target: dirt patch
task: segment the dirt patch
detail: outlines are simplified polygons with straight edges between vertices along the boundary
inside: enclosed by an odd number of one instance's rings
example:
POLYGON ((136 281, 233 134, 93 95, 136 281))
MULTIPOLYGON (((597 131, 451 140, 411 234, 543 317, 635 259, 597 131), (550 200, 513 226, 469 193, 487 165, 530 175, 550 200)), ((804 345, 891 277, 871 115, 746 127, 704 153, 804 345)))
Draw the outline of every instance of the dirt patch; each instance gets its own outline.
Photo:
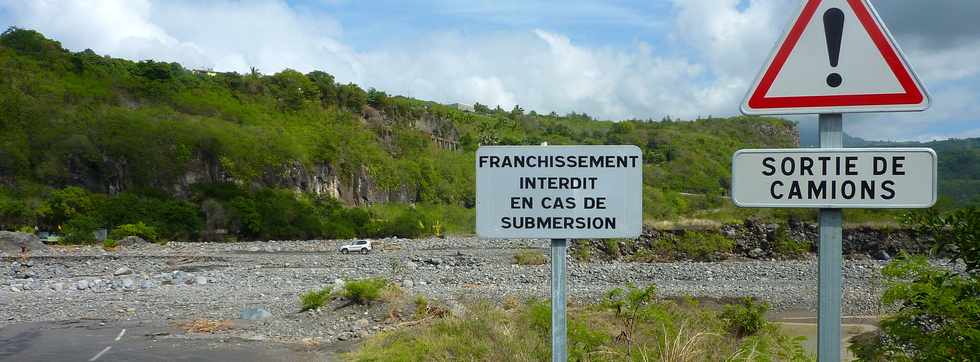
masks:
POLYGON ((176 324, 177 327, 187 333, 203 333, 212 334, 218 332, 230 330, 234 328, 233 322, 229 320, 215 320, 199 319, 176 324))

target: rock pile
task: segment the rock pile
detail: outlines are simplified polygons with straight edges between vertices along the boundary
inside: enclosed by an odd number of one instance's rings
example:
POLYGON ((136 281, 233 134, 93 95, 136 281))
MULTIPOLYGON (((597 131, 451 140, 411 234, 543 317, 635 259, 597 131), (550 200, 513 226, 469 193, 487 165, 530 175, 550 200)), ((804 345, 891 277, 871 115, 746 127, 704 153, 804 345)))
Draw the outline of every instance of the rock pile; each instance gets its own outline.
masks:
POLYGON ((20 232, 0 231, 0 252, 10 255, 19 255, 19 254, 46 250, 47 246, 34 235, 20 232))
MULTIPOLYGON (((660 245, 674 243, 686 233, 697 232, 703 235, 719 235, 734 242, 733 255, 713 255, 702 259, 714 261, 734 256, 756 259, 767 259, 788 257, 780 254, 777 244, 781 241, 788 240, 804 244, 804 249, 815 253, 819 237, 818 224, 792 220, 786 224, 765 223, 753 220, 747 220, 740 224, 725 224, 716 229, 700 230, 660 230, 646 227, 639 238, 631 241, 619 241, 617 251, 608 250, 610 246, 606 240, 587 240, 574 243, 571 245, 573 256, 578 248, 590 248, 590 255, 599 255, 603 259, 628 259, 638 253, 650 251, 660 245)), ((843 233, 843 251, 846 256, 855 259, 864 259, 887 260, 904 250, 910 253, 923 253, 928 251, 932 240, 930 236, 919 234, 912 230, 900 228, 858 227, 845 229, 843 233)), ((666 261, 676 259, 676 255, 664 256, 659 260, 666 261)))

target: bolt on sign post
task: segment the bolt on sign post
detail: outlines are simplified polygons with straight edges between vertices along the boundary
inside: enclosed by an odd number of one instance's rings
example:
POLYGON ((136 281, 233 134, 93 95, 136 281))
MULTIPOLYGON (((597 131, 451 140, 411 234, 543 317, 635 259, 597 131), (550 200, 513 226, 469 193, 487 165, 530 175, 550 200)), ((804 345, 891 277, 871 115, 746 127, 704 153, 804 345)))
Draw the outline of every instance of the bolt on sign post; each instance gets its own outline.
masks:
POLYGON ((805 0, 749 90, 741 107, 743 114, 751 115, 819 114, 820 149, 742 150, 733 155, 732 195, 734 203, 742 207, 806 207, 819 208, 820 239, 818 247, 819 261, 818 356, 820 361, 839 361, 841 352, 840 340, 842 208, 925 208, 934 205, 936 197, 936 155, 931 149, 843 149, 843 113, 921 111, 929 108, 930 98, 873 7, 868 0, 805 0))
POLYGON ((483 146, 478 149, 476 156, 476 230, 480 238, 551 238, 552 361, 567 361, 566 316, 566 255, 567 239, 632 238, 639 236, 642 228, 642 154, 637 146, 483 146))

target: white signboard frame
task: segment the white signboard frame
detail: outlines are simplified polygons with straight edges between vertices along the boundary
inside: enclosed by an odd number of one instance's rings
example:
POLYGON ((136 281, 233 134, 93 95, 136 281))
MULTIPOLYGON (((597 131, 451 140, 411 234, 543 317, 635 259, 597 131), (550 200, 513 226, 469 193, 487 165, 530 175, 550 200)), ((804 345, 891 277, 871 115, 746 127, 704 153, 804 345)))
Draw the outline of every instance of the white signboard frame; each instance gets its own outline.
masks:
POLYGON ((933 206, 937 199, 937 157, 935 152, 928 148, 816 148, 812 149, 750 149, 737 151, 732 158, 732 200, 738 207, 812 208, 927 208, 933 206), (836 182, 840 191, 845 181, 853 181, 852 195, 874 195, 873 199, 857 200, 812 201, 804 199, 795 201, 783 200, 777 201, 769 195, 763 197, 759 195, 773 192, 770 188, 779 186, 779 194, 785 197, 790 190, 792 180, 801 181, 801 191, 804 196, 809 192, 806 185, 810 181, 826 181, 825 195, 832 192, 831 182, 836 182), (827 161, 830 171, 827 176, 822 175, 822 164, 816 157, 831 157, 827 161), (786 169, 792 169, 793 176, 785 176, 782 162, 788 155, 796 160, 787 162, 786 169), (810 172, 801 171, 804 155, 809 159, 810 172), (765 167, 761 162, 767 155, 776 159, 765 167), (856 157, 849 169, 847 157, 856 157), (874 176, 874 167, 885 174, 874 176), (905 175, 895 175, 896 161, 898 170, 905 175), (863 190, 861 181, 866 181, 868 188, 863 190), (856 175, 846 175, 848 170, 854 171, 856 175), (770 177, 760 172, 774 172, 770 177), (884 158, 875 163, 874 157, 884 158), (880 195, 891 196, 889 200, 880 195), (883 185, 890 180, 893 184, 883 185), (781 185, 773 185, 779 180, 781 185), (893 157, 905 157, 900 160, 893 157))
POLYGON ((476 152, 476 230, 480 238, 533 238, 566 239, 634 238, 642 233, 642 152, 637 146, 482 146, 476 152))

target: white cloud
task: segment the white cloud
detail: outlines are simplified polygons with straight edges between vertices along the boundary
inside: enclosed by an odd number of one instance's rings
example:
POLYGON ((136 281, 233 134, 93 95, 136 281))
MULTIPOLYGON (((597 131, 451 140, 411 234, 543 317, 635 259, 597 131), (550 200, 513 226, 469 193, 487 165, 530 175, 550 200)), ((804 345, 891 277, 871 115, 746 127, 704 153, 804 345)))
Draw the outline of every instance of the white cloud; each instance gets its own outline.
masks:
POLYGON ((464 37, 457 34, 441 34, 380 52, 361 54, 365 69, 388 70, 365 73, 361 81, 369 86, 406 93, 416 97, 454 102, 477 102, 509 108, 518 103, 524 108, 547 112, 553 110, 560 112, 579 111, 614 119, 634 117, 659 117, 668 113, 694 117, 699 110, 688 102, 701 91, 693 84, 703 71, 701 67, 681 59, 660 57, 652 53, 649 45, 639 43, 627 50, 586 48, 577 45, 567 37, 553 32, 538 29, 530 32, 508 33, 464 37))
POLYGON ((246 72, 252 65, 267 73, 275 72, 287 67, 305 71, 316 69, 331 69, 347 77, 353 77, 362 72, 351 49, 335 39, 340 33, 340 26, 329 19, 306 16, 280 1, 235 2, 229 1, 195 2, 133 0, 72 1, 42 0, 30 2, 6 1, 1 4, 8 13, 14 25, 36 29, 75 50, 90 48, 100 53, 137 60, 149 59, 180 62, 190 68, 213 68, 219 70, 246 72))
POLYGON ((908 57, 915 60, 914 67, 921 79, 930 83, 936 83, 959 80, 980 75, 980 62, 976 61, 980 58, 980 39, 972 41, 959 43, 951 47, 939 50, 927 48, 928 44, 918 41, 911 41, 907 53, 908 57))

